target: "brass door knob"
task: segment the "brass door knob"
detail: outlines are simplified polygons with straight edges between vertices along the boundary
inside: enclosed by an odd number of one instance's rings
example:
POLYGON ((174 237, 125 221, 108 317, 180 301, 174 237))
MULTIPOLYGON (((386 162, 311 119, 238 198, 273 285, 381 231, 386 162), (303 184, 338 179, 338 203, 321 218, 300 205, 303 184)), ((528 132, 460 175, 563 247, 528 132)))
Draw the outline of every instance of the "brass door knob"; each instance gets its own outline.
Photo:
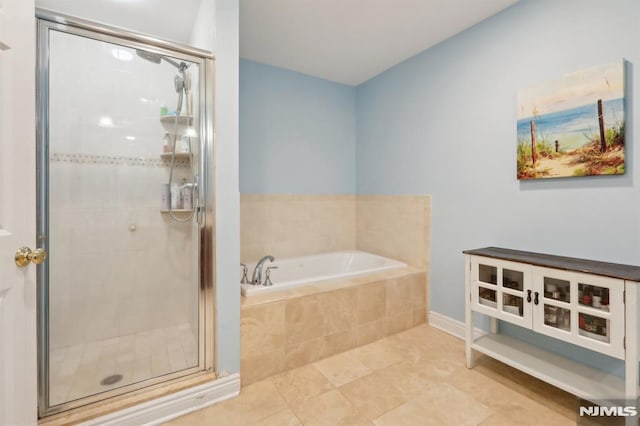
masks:
POLYGON ((17 266, 21 268, 27 266, 30 262, 36 264, 41 264, 47 258, 47 254, 45 250, 40 248, 33 250, 27 247, 21 247, 16 253, 14 258, 17 266))

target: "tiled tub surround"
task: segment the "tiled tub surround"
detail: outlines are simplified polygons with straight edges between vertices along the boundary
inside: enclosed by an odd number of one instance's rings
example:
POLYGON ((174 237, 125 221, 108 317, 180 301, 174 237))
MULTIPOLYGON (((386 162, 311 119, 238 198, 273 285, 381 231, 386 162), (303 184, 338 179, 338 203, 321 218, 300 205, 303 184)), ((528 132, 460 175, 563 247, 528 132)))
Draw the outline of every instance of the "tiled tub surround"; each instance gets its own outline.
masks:
POLYGON ((241 325, 242 346, 241 351, 241 373, 243 386, 273 375, 374 341, 425 322, 427 311, 427 290, 424 270, 408 267, 347 279, 325 281, 307 286, 242 298, 241 325))
POLYGON ((241 260, 245 263, 255 262, 267 253, 279 258, 296 257, 321 253, 356 249, 356 208, 354 195, 310 195, 288 194, 241 194, 240 201, 241 227, 241 260))
POLYGON ((428 270, 430 254, 431 224, 431 197, 427 195, 357 195, 356 200, 356 249, 399 260, 413 266, 428 270))
POLYGON ((347 250, 359 250, 398 260, 422 269, 428 268, 430 233, 431 197, 427 195, 312 195, 290 194, 241 194, 241 260, 245 263, 255 262, 266 254, 284 258, 347 250))

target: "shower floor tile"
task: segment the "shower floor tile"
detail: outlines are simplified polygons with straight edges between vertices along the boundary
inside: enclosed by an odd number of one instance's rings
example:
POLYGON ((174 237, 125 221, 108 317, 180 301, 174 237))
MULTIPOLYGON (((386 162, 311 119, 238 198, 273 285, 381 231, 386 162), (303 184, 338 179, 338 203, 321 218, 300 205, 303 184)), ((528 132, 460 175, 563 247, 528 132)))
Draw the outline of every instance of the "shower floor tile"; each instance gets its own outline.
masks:
POLYGON ((175 372, 197 365, 197 338, 188 323, 168 328, 158 329, 65 347, 54 349, 50 351, 50 402, 52 406, 159 376, 175 372), (121 379, 112 384, 101 384, 102 381, 113 375, 122 375, 121 379))

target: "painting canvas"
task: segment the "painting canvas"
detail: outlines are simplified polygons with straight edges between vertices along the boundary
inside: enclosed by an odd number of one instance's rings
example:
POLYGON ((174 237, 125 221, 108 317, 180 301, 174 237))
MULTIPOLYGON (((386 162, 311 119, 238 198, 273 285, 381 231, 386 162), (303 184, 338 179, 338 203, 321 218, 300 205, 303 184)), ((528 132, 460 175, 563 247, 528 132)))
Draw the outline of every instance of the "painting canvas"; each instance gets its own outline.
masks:
POLYGON ((624 60, 572 73, 558 79, 530 86, 518 91, 517 152, 517 179, 559 178, 563 177, 625 174, 625 112, 624 89, 624 60))

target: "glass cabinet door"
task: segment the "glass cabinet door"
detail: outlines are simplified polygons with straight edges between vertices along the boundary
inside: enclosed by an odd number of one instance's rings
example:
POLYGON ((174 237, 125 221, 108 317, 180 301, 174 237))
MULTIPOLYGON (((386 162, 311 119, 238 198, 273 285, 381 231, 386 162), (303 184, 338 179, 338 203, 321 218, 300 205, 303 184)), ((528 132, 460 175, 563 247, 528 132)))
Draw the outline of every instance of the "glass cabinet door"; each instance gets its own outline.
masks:
POLYGON ((481 283, 486 284, 497 285, 497 274, 498 268, 495 266, 488 265, 482 263, 478 264, 478 269, 477 280, 481 283))
POLYGON ((610 296, 610 291, 608 287, 604 287, 582 283, 578 283, 578 302, 580 306, 585 306, 606 312, 609 312, 610 296))
POLYGON ((478 300, 480 304, 496 309, 497 307, 497 294, 496 290, 494 290, 479 286, 478 291, 478 300))
POLYGON ((570 285, 570 281, 548 277, 544 276, 544 282, 543 293, 545 298, 566 303, 570 303, 571 293, 570 285))
POLYGON ((578 312, 579 335, 589 339, 593 339, 605 343, 610 343, 610 328, 609 319, 587 314, 588 313, 578 312))
POLYGON ((624 334, 624 315, 625 309, 623 299, 624 281, 610 278, 543 268, 539 268, 541 272, 535 277, 533 327, 535 331, 619 358, 624 358, 623 338, 624 334))
POLYGON ((591 279, 587 280, 579 281, 577 285, 578 291, 578 334, 583 341, 595 341, 610 344, 612 341, 612 325, 611 323, 613 316, 610 309, 612 295, 617 289, 602 283, 596 283, 591 279))
POLYGON ((571 310, 566 308, 548 304, 544 303, 544 324, 549 327, 555 328, 567 332, 571 332, 571 310))
MULTIPOLYGON (((571 311, 570 307, 571 295, 571 284, 569 280, 553 278, 554 277, 543 276, 543 282, 542 301, 543 305, 544 325, 568 333, 571 331, 571 311)), ((536 300, 539 296, 539 292, 536 292, 534 296, 536 300)))
POLYGON ((481 312, 484 309, 487 314, 494 315, 497 310, 498 300, 498 290, 497 286, 498 278, 498 268, 494 265, 480 262, 472 264, 473 289, 473 300, 475 305, 479 307, 481 312))
POLYGON ((527 281, 531 274, 526 274, 523 265, 511 262, 489 259, 482 259, 472 264, 472 299, 475 310, 488 314, 503 320, 527 327, 531 326, 530 314, 531 310, 526 297, 530 292, 530 285, 527 281))
POLYGON ((519 317, 524 317, 524 306, 525 302, 524 291, 524 272, 506 268, 502 268, 502 312, 511 315, 519 317))

